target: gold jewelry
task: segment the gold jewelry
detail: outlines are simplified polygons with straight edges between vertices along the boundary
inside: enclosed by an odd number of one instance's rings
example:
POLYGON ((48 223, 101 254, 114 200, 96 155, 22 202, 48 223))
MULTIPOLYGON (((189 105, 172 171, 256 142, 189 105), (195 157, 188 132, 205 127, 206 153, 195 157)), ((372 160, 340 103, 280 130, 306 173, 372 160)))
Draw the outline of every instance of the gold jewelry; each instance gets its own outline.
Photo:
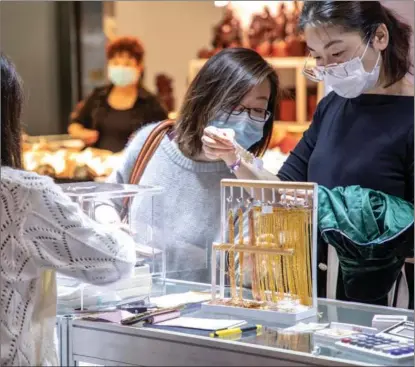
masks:
MULTIPOLYGON (((239 293, 239 299, 241 303, 243 301, 243 297, 244 271, 244 261, 245 253, 241 251, 238 253, 239 257, 239 263, 240 281, 239 288, 240 286, 239 293)), ((239 234, 239 245, 243 245, 244 243, 244 238, 243 234, 244 234, 243 212, 242 208, 238 208, 239 234)))
MULTIPOLYGON (((231 298, 233 301, 236 300, 236 281, 235 276, 236 278, 235 269, 235 253, 233 249, 231 249, 228 254, 229 258, 228 269, 228 273, 230 282, 231 298)), ((234 245, 235 241, 234 218, 232 209, 230 209, 228 215, 229 238, 229 243, 234 245)))
POLYGON ((248 243, 244 243, 244 211, 241 206, 236 212, 228 210, 228 244, 215 244, 218 251, 228 251, 228 271, 231 297, 230 304, 250 308, 264 308, 289 312, 295 309, 297 303, 306 306, 312 306, 312 284, 311 261, 312 231, 312 205, 306 206, 294 206, 281 203, 275 205, 268 203, 256 203, 256 205, 247 211, 248 221, 248 243), (253 301, 243 300, 244 273, 246 269, 245 256, 249 256, 251 268, 250 268, 253 301), (239 255, 239 294, 237 288, 235 258, 235 251, 239 255), (236 245, 235 240, 235 219, 239 220, 238 227, 239 239, 236 245), (279 303, 284 300, 284 305, 279 303))

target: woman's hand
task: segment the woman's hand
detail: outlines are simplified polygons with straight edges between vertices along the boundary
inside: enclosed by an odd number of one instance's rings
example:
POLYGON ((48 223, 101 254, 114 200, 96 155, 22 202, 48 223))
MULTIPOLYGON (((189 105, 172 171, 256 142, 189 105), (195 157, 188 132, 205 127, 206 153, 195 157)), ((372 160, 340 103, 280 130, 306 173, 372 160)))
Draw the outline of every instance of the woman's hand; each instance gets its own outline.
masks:
POLYGON ((79 138, 87 145, 92 145, 97 142, 97 141, 99 137, 99 132, 96 130, 89 129, 83 128, 80 132, 79 134, 79 138))
POLYGON ((234 138, 234 131, 231 129, 220 129, 213 127, 208 127, 204 129, 204 133, 202 137, 203 151, 206 157, 211 160, 217 160, 221 159, 229 166, 235 163, 238 159, 235 146, 233 142, 234 138))
POLYGON ((76 122, 72 122, 69 126, 68 128, 68 132, 71 136, 71 137, 76 139, 80 139, 87 145, 91 145, 97 142, 97 141, 99 137, 99 132, 95 130, 85 128, 81 124, 76 122))

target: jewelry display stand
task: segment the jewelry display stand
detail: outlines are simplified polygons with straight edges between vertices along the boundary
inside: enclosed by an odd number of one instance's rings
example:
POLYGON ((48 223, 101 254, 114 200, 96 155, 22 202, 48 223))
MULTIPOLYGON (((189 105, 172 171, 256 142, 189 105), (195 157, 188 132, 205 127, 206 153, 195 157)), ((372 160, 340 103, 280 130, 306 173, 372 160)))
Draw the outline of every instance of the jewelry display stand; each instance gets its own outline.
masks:
POLYGON ((316 268, 317 212, 317 185, 312 183, 290 183, 265 181, 221 180, 221 224, 222 232, 221 243, 213 243, 212 258, 212 300, 202 305, 203 311, 226 314, 238 317, 289 324, 315 316, 317 312, 316 268), (217 258, 219 258, 219 296, 217 282, 217 258), (246 292, 250 282, 251 295, 247 297, 246 292), (225 298, 225 290, 230 292, 225 298))

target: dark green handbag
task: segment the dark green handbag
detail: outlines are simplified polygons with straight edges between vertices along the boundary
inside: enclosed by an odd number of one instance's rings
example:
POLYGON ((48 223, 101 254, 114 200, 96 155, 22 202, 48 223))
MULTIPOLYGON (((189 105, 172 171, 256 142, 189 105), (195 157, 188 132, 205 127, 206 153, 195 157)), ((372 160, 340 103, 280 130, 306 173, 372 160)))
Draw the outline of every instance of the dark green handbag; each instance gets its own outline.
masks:
POLYGON ((387 295, 399 275, 406 258, 414 256, 414 208, 412 204, 402 199, 373 190, 362 188, 358 186, 340 187, 330 190, 319 185, 319 206, 318 210, 319 224, 319 241, 323 241, 333 246, 337 252, 342 273, 346 296, 351 299, 363 302, 368 302, 376 300, 387 295))

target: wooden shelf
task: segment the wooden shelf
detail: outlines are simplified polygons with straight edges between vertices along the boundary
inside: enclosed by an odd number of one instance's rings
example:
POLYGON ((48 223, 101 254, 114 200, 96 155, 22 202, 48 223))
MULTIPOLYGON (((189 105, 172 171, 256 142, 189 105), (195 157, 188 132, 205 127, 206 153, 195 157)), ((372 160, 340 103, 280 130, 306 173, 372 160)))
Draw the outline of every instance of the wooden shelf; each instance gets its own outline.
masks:
POLYGON ((273 66, 273 67, 282 69, 283 68, 293 69, 294 68, 301 68, 301 71, 302 70, 306 61, 309 66, 315 66, 316 64, 314 59, 305 57, 279 57, 275 58, 265 58, 266 61, 273 66))

